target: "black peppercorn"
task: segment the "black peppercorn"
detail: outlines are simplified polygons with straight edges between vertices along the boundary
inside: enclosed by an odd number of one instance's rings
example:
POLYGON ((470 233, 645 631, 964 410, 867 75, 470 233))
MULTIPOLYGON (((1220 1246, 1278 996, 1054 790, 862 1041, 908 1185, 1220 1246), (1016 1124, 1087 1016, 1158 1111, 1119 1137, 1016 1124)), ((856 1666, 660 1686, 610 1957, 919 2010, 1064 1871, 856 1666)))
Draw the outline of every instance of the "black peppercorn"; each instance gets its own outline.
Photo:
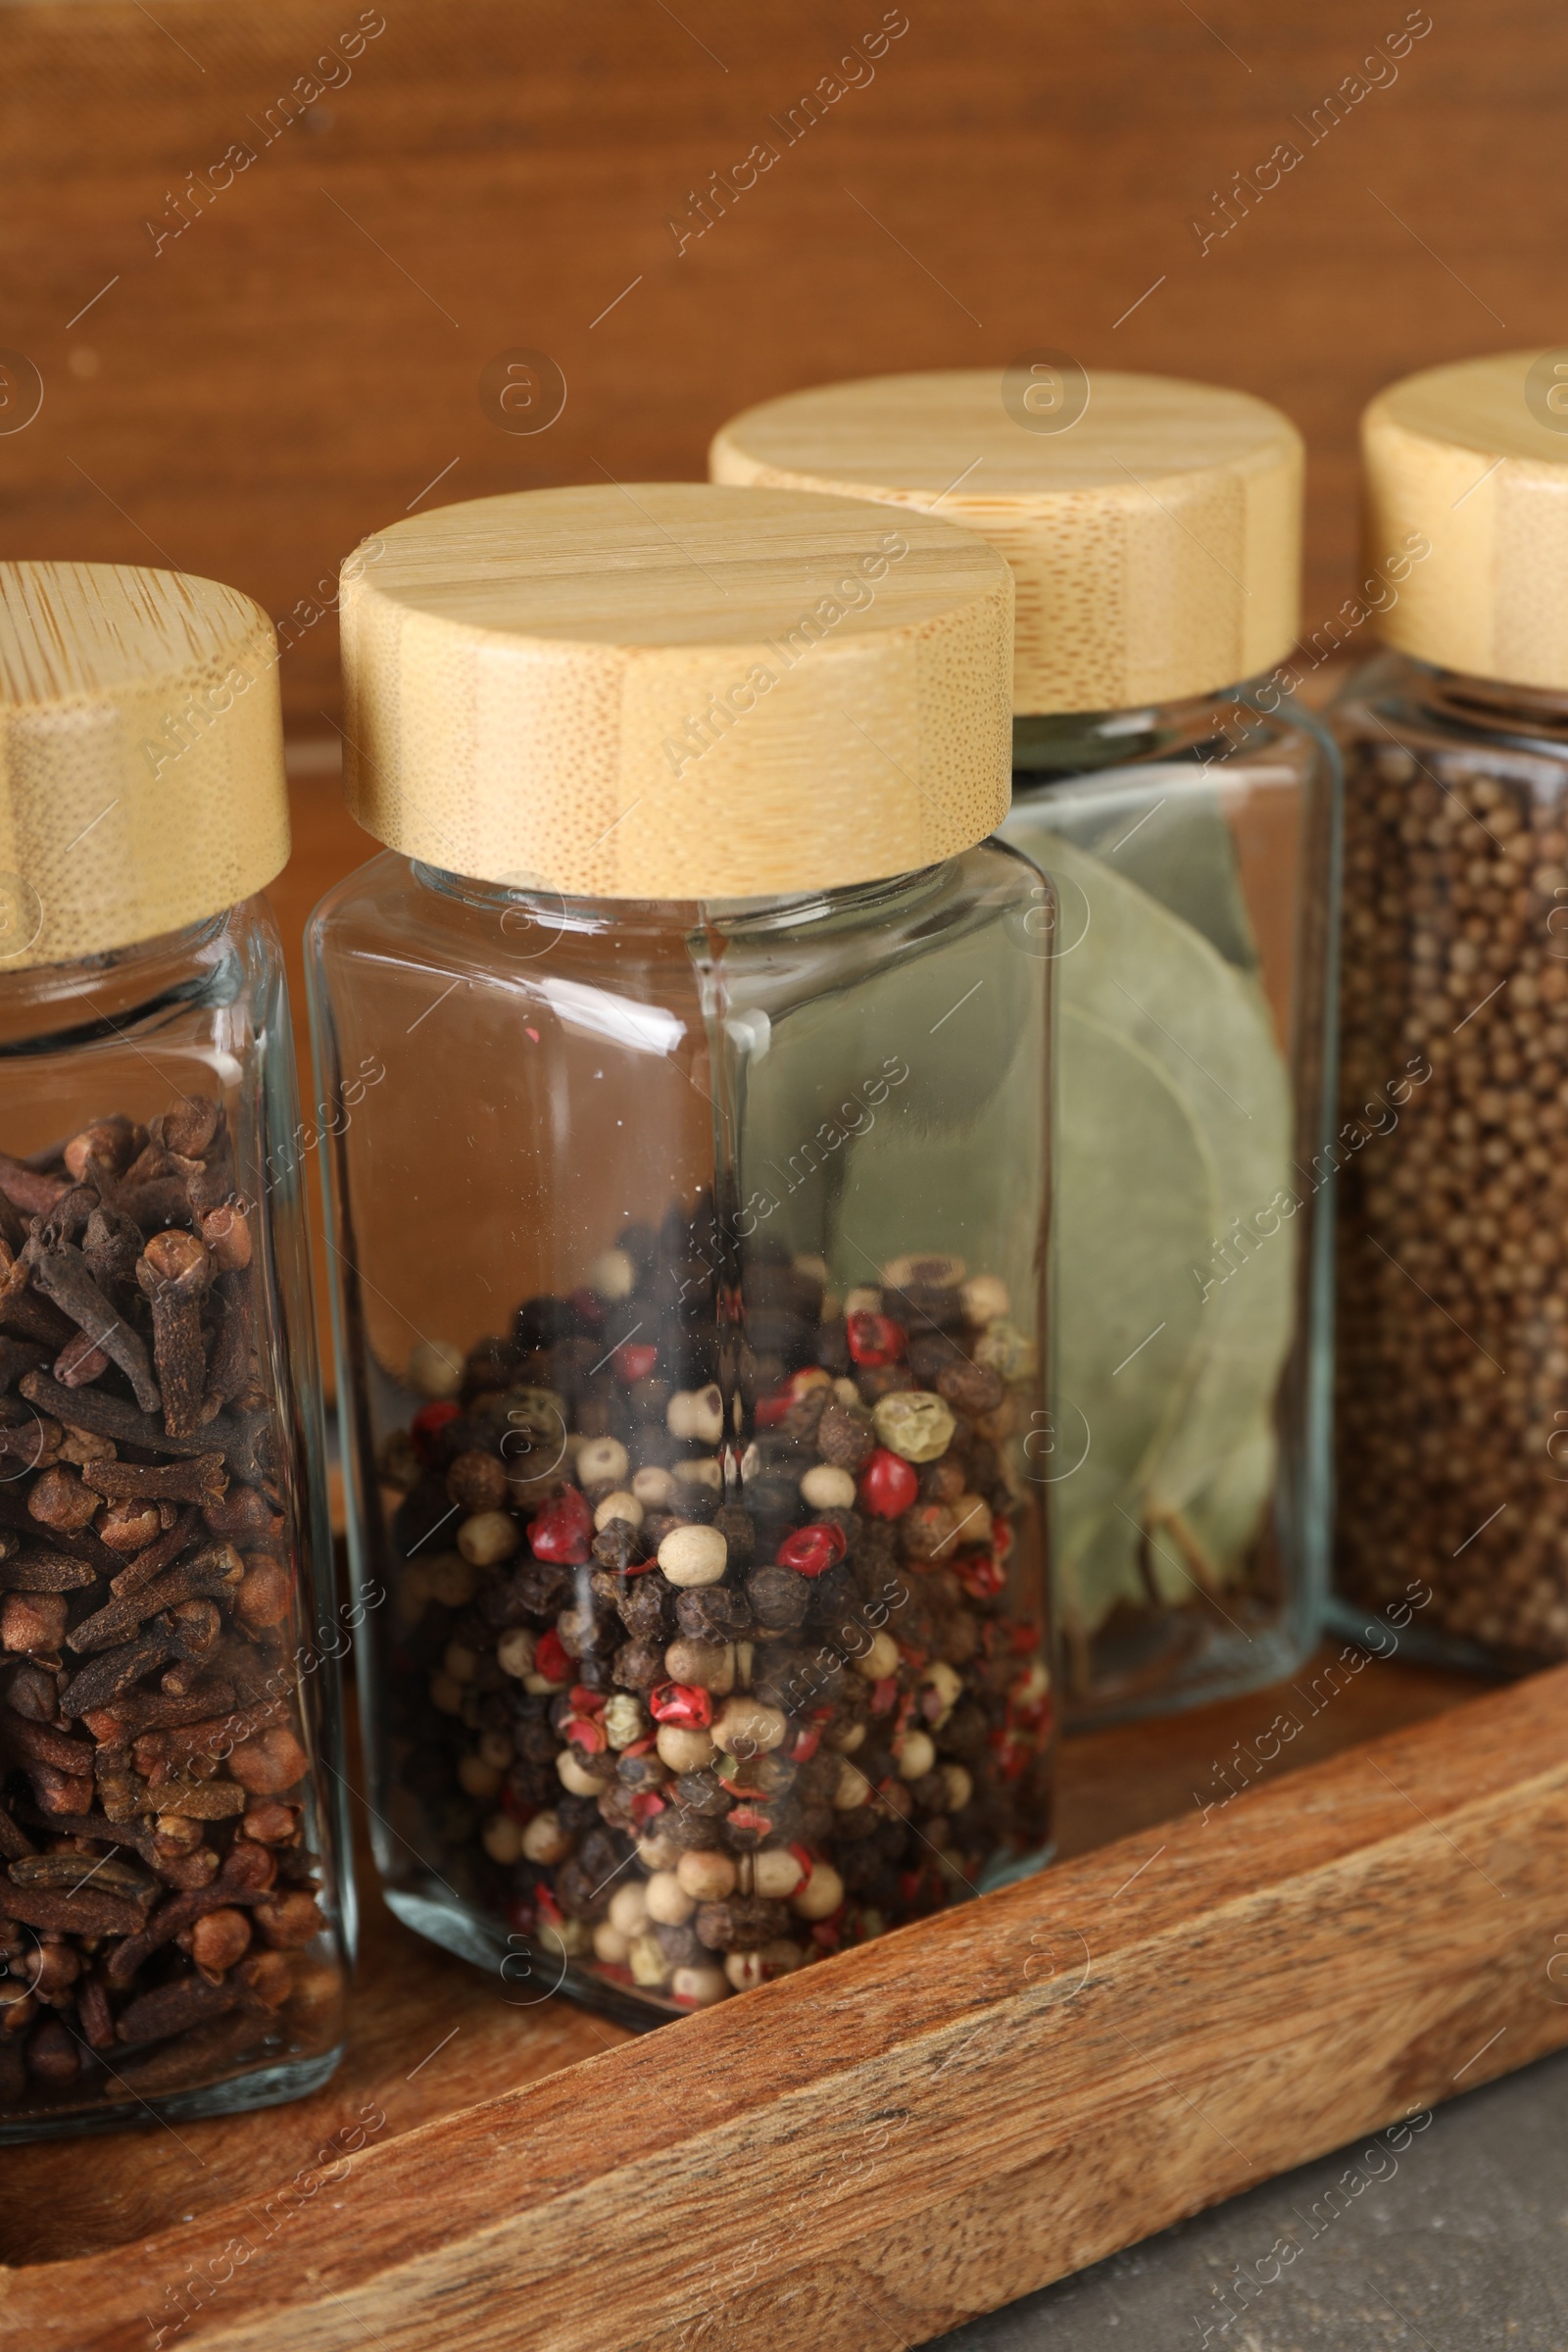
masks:
POLYGON ((680 1631, 688 1640, 720 1643, 739 1640, 752 1630, 754 1612, 747 1596, 732 1586, 716 1585, 679 1592, 675 1603, 675 1615, 680 1631))
POLYGON ((730 1950, 754 1950, 786 1935, 791 1917, 783 1904, 764 1897, 733 1895, 723 1900, 701 1905, 693 1922, 699 1941, 710 1949, 730 1950))
POLYGON ((663 1646, 659 1641, 637 1638, 623 1643, 616 1649, 612 1664, 612 1679, 620 1688, 638 1691, 651 1690, 667 1678, 663 1657, 663 1646))
POLYGON ((752 1570, 747 1579, 746 1592, 757 1624, 765 1630, 794 1632, 804 1621, 811 1601, 811 1592, 807 1579, 792 1569, 778 1565, 765 1565, 752 1570))
POLYGON ((743 1570, 752 1565, 755 1555, 755 1529, 750 1511, 736 1504, 722 1504, 714 1511, 711 1523, 725 1538, 729 1564, 732 1569, 743 1570))

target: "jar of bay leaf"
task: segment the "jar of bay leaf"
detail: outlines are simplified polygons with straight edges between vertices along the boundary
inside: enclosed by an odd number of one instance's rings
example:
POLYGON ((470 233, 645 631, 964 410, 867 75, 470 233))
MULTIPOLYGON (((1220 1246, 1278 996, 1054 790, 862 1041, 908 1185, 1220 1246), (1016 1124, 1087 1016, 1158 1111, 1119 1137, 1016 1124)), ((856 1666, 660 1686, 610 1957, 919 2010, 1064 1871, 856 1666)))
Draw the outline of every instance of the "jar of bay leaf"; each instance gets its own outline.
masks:
POLYGON ((293 1054, 281 948, 263 891, 288 858, 289 830, 273 628, 250 598, 213 581, 122 565, 0 564, 0 2141, 270 2105, 318 2088, 340 2056, 353 1908, 343 1812, 332 1563, 297 1135, 293 1054))
POLYGON ((388 849, 333 892, 312 922, 313 1006, 326 1099, 370 1056, 386 1073, 334 1137, 329 1175, 353 1554, 364 1589, 388 1592, 364 1673, 376 1855, 390 1907, 412 1927, 495 1970, 517 2006, 559 1987, 644 2025, 727 1997, 1029 1869, 1046 1858, 1055 1695, 1046 1609, 1046 1490, 1040 1478, 1050 967, 1029 953, 1036 870, 988 837, 1007 808, 1012 580, 994 549, 940 519, 796 494, 640 483, 502 495, 401 521, 343 599, 350 807, 388 849))
POLYGON ((813 488, 933 509, 991 538, 1015 571, 1014 800, 1003 832, 1052 875, 1060 914, 1039 924, 1038 952, 1056 963, 1059 1014, 1054 1505, 1071 1722, 1166 1709, 1265 1683, 1292 1671, 1314 1642, 1326 1580, 1329 1166, 1338 768, 1323 732, 1292 706, 1277 670, 1297 631, 1302 444, 1287 418, 1255 398, 1207 386, 1109 372, 1089 379, 1061 359, 1039 354, 1011 369, 888 377, 804 392, 753 408, 719 432, 710 455, 715 479, 813 488))
POLYGON ((1380 393, 1363 417, 1368 567, 1404 572, 1374 621, 1389 652, 1349 684, 1336 715, 1348 766, 1343 1118, 1367 1132, 1343 1182, 1337 1582, 1348 1625, 1386 1618, 1408 1648, 1458 1663, 1519 1668, 1568 1656, 1568 573, 1562 562, 1561 519, 1568 502, 1568 351, 1507 353, 1423 371, 1380 393))

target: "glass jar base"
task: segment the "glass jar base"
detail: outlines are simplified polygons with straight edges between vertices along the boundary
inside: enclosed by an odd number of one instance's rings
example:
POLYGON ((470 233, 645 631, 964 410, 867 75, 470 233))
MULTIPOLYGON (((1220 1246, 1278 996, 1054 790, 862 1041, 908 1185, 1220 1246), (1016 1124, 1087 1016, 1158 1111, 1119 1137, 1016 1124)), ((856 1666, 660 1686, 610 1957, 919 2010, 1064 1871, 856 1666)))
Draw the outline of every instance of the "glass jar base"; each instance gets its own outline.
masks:
MULTIPOLYGON (((508 1988, 503 1997, 510 2006, 525 2010, 559 1994, 640 2033, 693 2014, 693 2005, 672 2000, 662 1991, 620 1986, 601 1976, 574 1966, 566 1955, 520 1934, 507 1935, 501 1926, 466 1908, 434 1888, 426 1891, 382 1884, 387 1905, 406 1926, 437 1945, 500 1977, 508 1988)), ((972 1892, 984 1895, 1044 1871, 1056 1857, 1054 1843, 1013 1860, 1000 1859, 988 1866, 972 1892)))
POLYGON ((90 2109, 62 2107, 30 2117, 0 2118, 0 2145, 14 2145, 40 2139, 200 2120, 289 2103, 321 2087, 334 2075, 347 2046, 341 2041, 326 2052, 283 2060, 199 2088, 145 2099, 130 2091, 110 2105, 98 2104, 90 2109))
POLYGON ((1069 1735, 1194 1709, 1246 1695, 1296 1675, 1313 1654, 1317 1635, 1302 1628, 1275 1626, 1253 1633, 1204 1630, 1189 1647, 1179 1683, 1158 1670, 1157 1661, 1145 1683, 1133 1673, 1119 1682, 1097 1672, 1096 1686, 1089 1694, 1071 1699, 1064 1726, 1069 1735))
POLYGON ((1428 1628, 1412 1623, 1398 1630, 1375 1612, 1341 1594, 1333 1594, 1326 1613, 1325 1631, 1382 1657, 1395 1654, 1386 1644, 1391 1638, 1399 1656, 1412 1665, 1472 1673, 1492 1680, 1519 1678, 1564 1662, 1561 1654, 1529 1653, 1479 1642, 1461 1635, 1428 1628))

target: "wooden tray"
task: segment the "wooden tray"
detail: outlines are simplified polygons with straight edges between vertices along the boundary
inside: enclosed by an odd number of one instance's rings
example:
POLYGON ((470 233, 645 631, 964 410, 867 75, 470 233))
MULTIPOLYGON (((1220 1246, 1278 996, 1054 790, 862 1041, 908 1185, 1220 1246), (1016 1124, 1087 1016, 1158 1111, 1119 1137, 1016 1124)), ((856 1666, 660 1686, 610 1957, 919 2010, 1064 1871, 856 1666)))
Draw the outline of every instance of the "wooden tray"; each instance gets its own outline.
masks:
POLYGON ((1478 1698, 1469 1680, 1332 1651, 1296 1684, 1163 1724, 1085 1736, 1065 1749, 1060 1868, 645 2037, 503 1983, 426 1946, 387 1916, 365 1867, 366 1945, 347 2060, 313 2098, 260 2114, 8 2151, 0 2215, 0 2309, 10 2340, 78 2352, 153 2352, 154 2346, 464 2348, 464 2352, 693 2352, 754 2342, 777 2352, 858 2352, 884 2337, 918 2343, 1223 2197, 1568 2042, 1568 1668, 1478 1698))

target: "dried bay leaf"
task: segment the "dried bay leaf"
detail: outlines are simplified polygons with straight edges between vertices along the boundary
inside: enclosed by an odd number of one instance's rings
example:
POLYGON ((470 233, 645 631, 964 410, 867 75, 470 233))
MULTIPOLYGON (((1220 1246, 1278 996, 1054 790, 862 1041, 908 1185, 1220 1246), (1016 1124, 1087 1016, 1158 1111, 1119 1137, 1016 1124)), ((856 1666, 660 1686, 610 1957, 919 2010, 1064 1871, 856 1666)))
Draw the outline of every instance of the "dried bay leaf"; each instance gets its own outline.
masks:
POLYGON ((1059 1451, 1070 1459, 1087 1436, 1088 1453, 1075 1469, 1063 1462, 1053 1489, 1057 1558, 1070 1618, 1090 1631, 1118 1599, 1144 1596, 1138 1563, 1140 1494, 1200 1368, 1205 1343, 1202 1302, 1189 1273, 1193 1254, 1205 1250, 1218 1210, 1218 1178, 1206 1142, 1170 1077, 1144 1048, 1069 1001, 1058 1025, 1056 1325, 1059 1451))
MULTIPOLYGON (((1218 1584, 1239 1571, 1267 1506, 1274 1476, 1273 1442, 1259 1443, 1294 1329, 1296 1248, 1288 1218, 1271 1238, 1218 1252, 1241 1219, 1248 1225, 1281 1197, 1294 1200, 1291 1160, 1293 1118, 1288 1074, 1261 990, 1194 928, 1105 863, 1053 831, 1054 802, 1014 808, 1005 835, 1056 878, 1065 906, 1080 912, 1056 967, 1063 1007, 1091 1016, 1157 1061, 1205 1143, 1217 1175, 1217 1214, 1183 1273, 1201 1308, 1199 1363, 1145 1481, 1135 1515, 1149 1525, 1180 1519, 1186 1554, 1199 1564, 1200 1580, 1218 1584)), ((1057 1249, 1063 1265, 1079 1250, 1100 1258, 1160 1187, 1158 1153, 1145 1146, 1113 1165, 1109 1152, 1059 1191, 1057 1249)), ((1127 1555, 1110 1568, 1107 1535, 1096 1544, 1096 1594, 1107 1594, 1092 1622, 1129 1586, 1138 1544, 1129 1528, 1127 1555)), ((1063 1328, 1057 1346, 1075 1345, 1063 1328)))
MULTIPOLYGON (((1198 932, 1231 964, 1255 975, 1261 965, 1221 793, 1191 766, 1158 762, 1140 766, 1134 779, 1122 770, 1077 782, 1054 792, 1049 815, 1053 832, 1098 858, 1198 932)), ((1249 787, 1254 790, 1268 778, 1250 768, 1249 787)))

